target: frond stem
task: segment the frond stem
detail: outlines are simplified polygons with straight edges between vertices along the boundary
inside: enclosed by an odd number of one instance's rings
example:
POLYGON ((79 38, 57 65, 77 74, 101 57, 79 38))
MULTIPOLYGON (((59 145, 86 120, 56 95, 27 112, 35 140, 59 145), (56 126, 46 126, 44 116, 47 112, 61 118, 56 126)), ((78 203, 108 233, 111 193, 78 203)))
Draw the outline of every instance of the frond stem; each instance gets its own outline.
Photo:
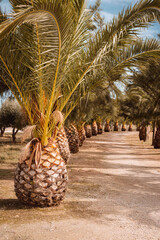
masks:
POLYGON ((86 73, 87 73, 94 62, 96 58, 96 56, 94 59, 85 71, 77 82, 74 87, 65 101, 62 106, 60 110, 62 112, 64 108, 68 102, 74 92, 84 77, 86 73))
POLYGON ((50 99, 48 108, 45 121, 44 125, 44 129, 42 139, 42 144, 43 146, 47 145, 48 142, 47 137, 48 129, 48 125, 49 121, 52 108, 54 96, 55 88, 57 80, 59 67, 61 51, 61 35, 59 26, 57 20, 52 13, 48 12, 53 18, 55 21, 57 26, 59 38, 59 49, 57 65, 56 69, 55 76, 53 83, 52 92, 50 99))

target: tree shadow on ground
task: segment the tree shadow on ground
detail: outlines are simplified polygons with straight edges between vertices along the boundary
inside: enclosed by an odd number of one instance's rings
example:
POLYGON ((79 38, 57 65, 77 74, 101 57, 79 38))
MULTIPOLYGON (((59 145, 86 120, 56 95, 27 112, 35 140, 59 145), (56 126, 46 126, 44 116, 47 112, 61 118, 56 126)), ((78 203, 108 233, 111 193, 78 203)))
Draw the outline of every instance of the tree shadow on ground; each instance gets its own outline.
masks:
POLYGON ((7 210, 13 210, 26 209, 30 209, 34 208, 33 206, 25 205, 18 201, 20 200, 16 199, 0 199, 0 209, 7 210))
MULTIPOLYGON (((15 172, 15 169, 0 169, 0 180, 13 180, 15 172)), ((16 164, 15 165, 16 167, 16 164)))
MULTIPOLYGON (((97 154, 100 155, 106 155, 104 156, 111 155, 126 155, 126 154, 126 152, 120 153, 122 152, 112 152, 108 151, 107 153, 107 149, 106 150, 105 149, 103 153, 102 151, 97 152, 99 151, 94 152, 93 150, 93 152, 89 152, 90 153, 97 155, 97 154)), ((147 154, 143 153, 135 153, 133 152, 127 153, 127 155, 133 156, 131 155, 137 155, 138 157, 138 155, 142 156, 141 155, 143 156, 152 155, 150 156, 154 155, 158 155, 159 157, 160 153, 159 151, 155 153, 145 153, 147 154)), ((81 154, 85 153, 83 154, 87 154, 89 153, 87 152, 89 151, 83 151, 85 150, 81 151, 81 154)))
POLYGON ((11 145, 11 146, 14 145, 12 146, 21 145, 21 143, 19 139, 17 140, 16 138, 16 142, 13 142, 12 139, 8 138, 9 139, 6 139, 2 141, 0 141, 0 146, 11 145))

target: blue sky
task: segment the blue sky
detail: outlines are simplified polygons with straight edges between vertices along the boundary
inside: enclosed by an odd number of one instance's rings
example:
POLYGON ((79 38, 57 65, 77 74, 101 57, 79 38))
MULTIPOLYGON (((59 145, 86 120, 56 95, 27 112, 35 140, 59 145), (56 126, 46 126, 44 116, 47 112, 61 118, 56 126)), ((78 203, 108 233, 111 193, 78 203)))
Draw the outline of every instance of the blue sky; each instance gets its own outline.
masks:
MULTIPOLYGON (((105 18, 106 21, 108 21, 112 19, 113 17, 114 16, 118 14, 122 9, 127 7, 128 5, 133 4, 137 1, 135 0, 101 0, 101 4, 102 14, 105 18)), ((142 36, 147 37, 156 37, 159 32, 160 34, 160 25, 157 23, 142 32, 142 36)), ((11 11, 11 8, 8 0, 2 0, 2 2, 0 4, 1 8, 6 11, 9 12, 11 11)), ((94 3, 96 1, 94 0, 88 0, 88 3, 89 5, 94 3)))
MULTIPOLYGON (((101 3, 102 15, 105 17, 106 21, 110 21, 113 17, 114 16, 118 15, 119 12, 125 8, 127 8, 127 6, 132 4, 133 5, 138 1, 136 0, 101 0, 101 3)), ((155 26, 151 26, 147 29, 143 29, 141 33, 142 36, 145 37, 151 38, 153 37, 157 37, 157 34, 160 33, 160 24, 157 23, 153 25, 155 26)), ((96 1, 94 0, 88 0, 89 4, 92 4, 96 1)))

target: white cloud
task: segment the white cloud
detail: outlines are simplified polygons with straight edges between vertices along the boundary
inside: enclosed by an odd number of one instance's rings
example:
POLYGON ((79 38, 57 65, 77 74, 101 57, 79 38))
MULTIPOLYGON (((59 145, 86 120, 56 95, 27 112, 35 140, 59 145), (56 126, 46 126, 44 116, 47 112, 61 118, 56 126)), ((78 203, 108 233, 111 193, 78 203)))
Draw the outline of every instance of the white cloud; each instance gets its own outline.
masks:
MULTIPOLYGON (((123 4, 127 3, 128 4, 134 3, 138 1, 136 0, 101 0, 102 3, 110 3, 117 4, 117 3, 122 5, 123 4)), ((89 0, 92 1, 96 1, 94 0, 89 0)))
POLYGON ((101 11, 101 15, 104 16, 106 22, 107 22, 113 19, 114 16, 117 16, 115 15, 105 11, 101 11))
POLYGON ((129 3, 128 4, 137 2, 137 0, 117 0, 118 3, 123 3, 121 4, 125 3, 129 3))
MULTIPOLYGON (((126 7, 132 4, 132 5, 136 3, 138 1, 136 0, 101 0, 101 4, 112 4, 113 5, 113 9, 115 5, 119 6, 126 7)), ((93 4, 97 1, 95 0, 89 0, 89 2, 88 0, 89 4, 93 4)))
POLYGON ((7 13, 11 11, 11 6, 8 0, 3 0, 0 4, 0 6, 2 10, 3 11, 7 12, 7 13))
POLYGON ((153 38, 157 37, 158 32, 157 31, 155 28, 151 27, 147 29, 142 29, 140 32, 139 36, 143 38, 143 39, 148 38, 153 38))

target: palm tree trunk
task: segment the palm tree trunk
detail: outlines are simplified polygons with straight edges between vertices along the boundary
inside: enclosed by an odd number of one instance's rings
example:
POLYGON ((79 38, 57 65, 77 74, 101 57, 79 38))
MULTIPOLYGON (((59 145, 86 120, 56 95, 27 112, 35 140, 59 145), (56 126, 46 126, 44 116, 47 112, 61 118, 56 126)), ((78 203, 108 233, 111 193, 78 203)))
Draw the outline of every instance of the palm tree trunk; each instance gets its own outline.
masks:
POLYGON ((118 122, 116 121, 114 125, 114 131, 118 131, 118 122))
POLYGON ((98 125, 98 134, 102 134, 103 132, 103 128, 101 123, 99 124, 98 125))
POLYGON ((78 129, 79 143, 79 147, 81 147, 82 146, 84 141, 86 137, 86 135, 85 131, 84 126, 80 126, 82 127, 80 129, 76 128, 78 129))
POLYGON ((98 129, 96 121, 93 121, 92 126, 92 134, 93 136, 97 136, 98 132, 98 129))
POLYGON ((73 124, 72 123, 68 129, 66 129, 66 135, 68 139, 69 147, 71 153, 75 153, 79 152, 79 138, 78 131, 75 125, 73 124))
POLYGON ((60 154, 58 146, 56 142, 53 138, 49 138, 47 146, 40 149, 39 148, 37 152, 33 150, 36 146, 36 144, 30 147, 30 153, 26 156, 24 160, 18 164, 16 171, 15 178, 15 192, 17 197, 21 202, 26 204, 44 207, 49 206, 55 206, 59 205, 64 198, 66 190, 67 180, 67 173, 66 166, 63 159, 60 154), (37 154, 41 157, 37 167, 36 160, 37 154))
POLYGON ((58 130, 58 131, 56 139, 56 143, 57 142, 61 157, 62 157, 66 164, 69 162, 70 158, 70 152, 69 145, 65 130, 63 126, 58 130))
POLYGON ((132 131, 132 123, 130 123, 129 126, 128 131, 132 131))
POLYGON ((106 132, 110 132, 111 131, 109 123, 106 123, 105 126, 104 131, 106 132))
POLYGON ((125 122, 123 122, 122 125, 121 131, 126 131, 125 122))
POLYGON ((92 130, 91 125, 88 124, 85 126, 86 136, 88 138, 92 137, 92 130))

